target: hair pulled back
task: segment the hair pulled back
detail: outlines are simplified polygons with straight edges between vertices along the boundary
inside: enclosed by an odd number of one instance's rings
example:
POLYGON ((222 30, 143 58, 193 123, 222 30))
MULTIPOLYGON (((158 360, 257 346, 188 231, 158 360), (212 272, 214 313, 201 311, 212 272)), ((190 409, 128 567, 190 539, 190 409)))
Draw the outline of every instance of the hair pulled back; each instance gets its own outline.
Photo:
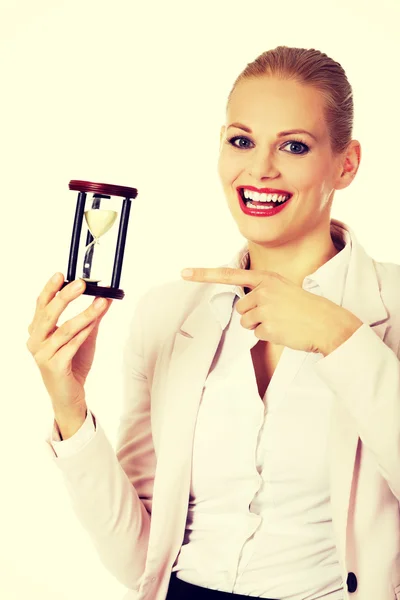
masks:
POLYGON ((318 50, 282 46, 278 46, 259 55, 253 62, 249 63, 236 80, 228 97, 228 105, 235 87, 243 80, 265 76, 271 76, 281 79, 290 79, 304 85, 312 86, 322 94, 324 101, 324 113, 330 137, 331 146, 333 154, 340 154, 346 149, 352 138, 354 112, 352 88, 341 65, 318 50))

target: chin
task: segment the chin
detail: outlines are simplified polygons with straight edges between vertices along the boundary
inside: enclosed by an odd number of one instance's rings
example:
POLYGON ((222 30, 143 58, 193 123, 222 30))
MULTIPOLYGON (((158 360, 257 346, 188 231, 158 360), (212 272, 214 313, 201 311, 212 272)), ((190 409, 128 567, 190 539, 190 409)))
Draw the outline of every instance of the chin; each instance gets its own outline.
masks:
POLYGON ((250 242, 263 245, 268 244, 276 245, 282 237, 284 232, 277 232, 270 229, 266 232, 265 227, 260 226, 253 227, 245 226, 242 224, 236 223, 239 231, 242 236, 250 242))

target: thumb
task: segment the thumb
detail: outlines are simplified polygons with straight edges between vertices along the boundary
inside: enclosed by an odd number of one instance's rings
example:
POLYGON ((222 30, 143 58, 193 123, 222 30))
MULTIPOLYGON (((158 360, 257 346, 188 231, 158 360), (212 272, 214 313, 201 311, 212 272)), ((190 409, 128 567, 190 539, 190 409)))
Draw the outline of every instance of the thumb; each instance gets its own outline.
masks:
POLYGON ((112 299, 105 298, 107 305, 104 309, 104 307, 102 307, 102 311, 100 315, 97 317, 96 322, 96 326, 100 323, 103 318, 107 313, 108 312, 113 301, 112 299))
POLYGON ((108 305, 99 316, 95 319, 93 328, 88 337, 88 339, 96 339, 98 334, 99 326, 103 318, 108 311, 110 307, 112 302, 108 299, 106 299, 108 305))

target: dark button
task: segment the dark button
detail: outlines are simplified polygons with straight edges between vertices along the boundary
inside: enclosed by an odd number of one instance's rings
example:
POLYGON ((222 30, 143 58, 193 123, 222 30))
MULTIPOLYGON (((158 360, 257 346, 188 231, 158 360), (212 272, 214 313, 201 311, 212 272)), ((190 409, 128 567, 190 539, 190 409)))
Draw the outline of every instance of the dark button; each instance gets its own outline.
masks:
POLYGON ((356 575, 352 572, 351 571, 348 575, 347 582, 347 587, 349 592, 351 593, 356 591, 357 587, 357 580, 356 575))

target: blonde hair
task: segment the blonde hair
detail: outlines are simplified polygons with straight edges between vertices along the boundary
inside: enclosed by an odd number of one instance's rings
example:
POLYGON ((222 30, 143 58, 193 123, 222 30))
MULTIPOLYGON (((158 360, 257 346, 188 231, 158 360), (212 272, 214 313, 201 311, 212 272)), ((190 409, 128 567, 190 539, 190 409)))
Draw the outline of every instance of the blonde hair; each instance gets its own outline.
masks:
POLYGON ((272 76, 282 79, 290 79, 302 84, 312 86, 322 94, 325 102, 324 113, 330 137, 332 152, 339 155, 346 149, 352 138, 354 112, 352 88, 341 65, 318 50, 280 46, 260 54, 253 62, 249 63, 236 80, 228 97, 227 107, 228 107, 232 94, 238 83, 246 79, 264 76, 272 76))

